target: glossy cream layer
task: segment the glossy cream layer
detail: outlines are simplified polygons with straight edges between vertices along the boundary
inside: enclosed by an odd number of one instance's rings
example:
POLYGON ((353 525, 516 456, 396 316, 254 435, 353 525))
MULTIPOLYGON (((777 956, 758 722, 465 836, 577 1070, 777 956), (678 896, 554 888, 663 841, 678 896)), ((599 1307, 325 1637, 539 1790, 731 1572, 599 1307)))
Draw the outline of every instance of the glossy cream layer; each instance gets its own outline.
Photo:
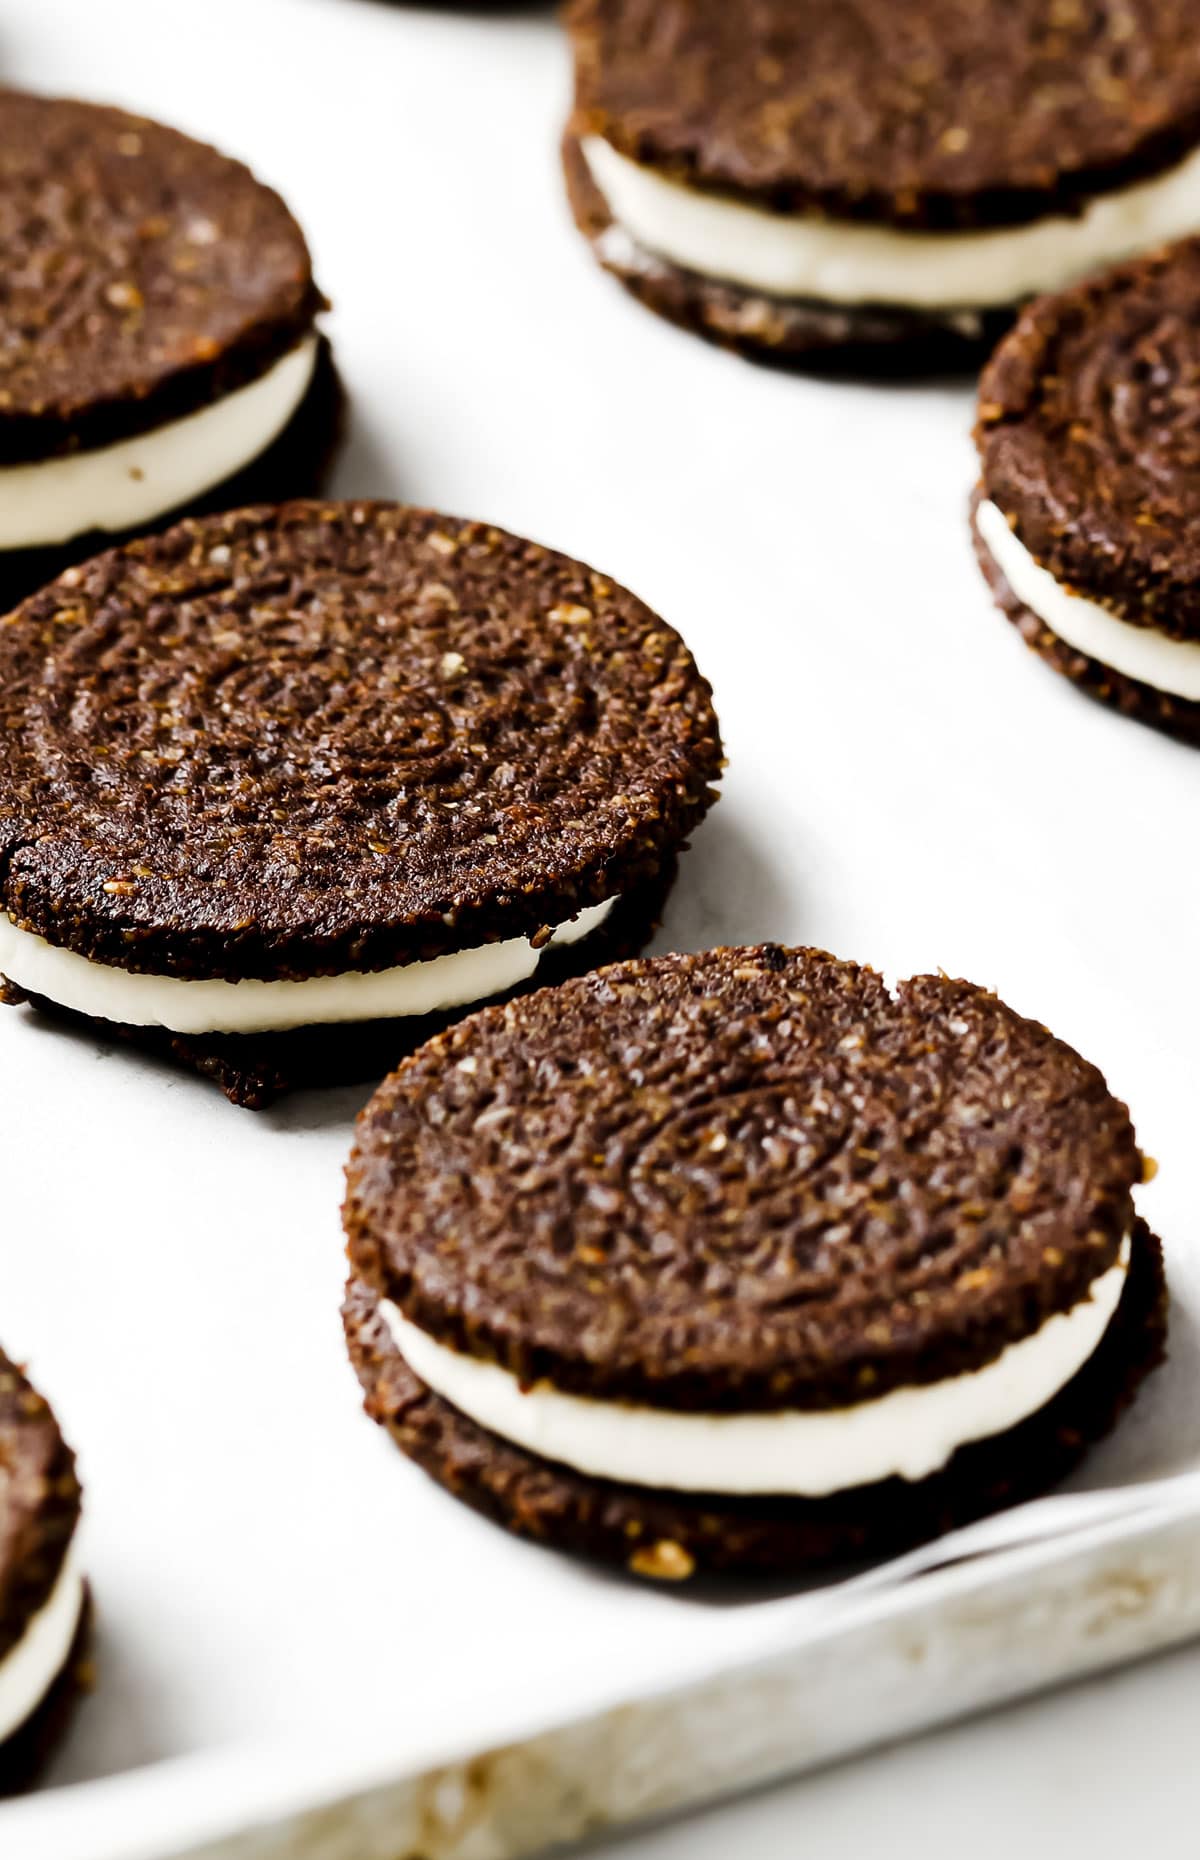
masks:
POLYGON ((1124 1243, 1117 1263, 1093 1284, 1089 1297, 1007 1349, 983 1368, 928 1385, 901 1388, 840 1410, 707 1415, 675 1412, 566 1394, 543 1382, 524 1390, 515 1376, 497 1365, 452 1350, 406 1320, 396 1306, 385 1301, 380 1308, 402 1356, 423 1383, 481 1426, 529 1451, 592 1476, 653 1488, 734 1495, 771 1494, 817 1497, 895 1476, 917 1481, 940 1469, 962 1445, 1007 1431, 1047 1403, 1092 1356, 1117 1306, 1128 1270, 1129 1241, 1124 1243))
POLYGON ((0 1662, 0 1745, 36 1711, 65 1664, 78 1626, 84 1595, 83 1578, 72 1547, 68 1552, 51 1595, 8 1654, 0 1662))
POLYGON ((1052 215, 1025 225, 986 230, 927 233, 803 215, 781 215, 681 184, 628 159, 599 137, 583 141, 584 157, 617 225, 643 249, 703 276, 774 295, 845 304, 893 305, 926 310, 980 309, 1011 305, 1035 293, 1056 289, 1096 268, 1200 229, 1200 149, 1163 175, 1092 199, 1078 216, 1052 215))
POLYGON ((1066 588, 1028 552, 994 502, 983 501, 976 511, 975 521, 980 536, 1015 596, 1064 642, 1100 664, 1162 692, 1189 701, 1200 701, 1200 644, 1174 640, 1150 628, 1129 624, 1097 603, 1066 588))
MULTIPOLYGON (((20 928, 0 911, 0 972, 19 987, 87 1016, 131 1026, 154 1026, 182 1034, 271 1032, 312 1025, 422 1015, 487 1000, 527 980, 537 968, 541 953, 524 937, 489 944, 377 972, 354 972, 296 980, 189 980, 126 970, 87 959, 20 928)), ((600 926, 616 902, 614 898, 587 909, 555 931, 548 948, 573 943, 600 926)))
POLYGON ((305 397, 315 366, 318 338, 311 334, 257 379, 192 414, 114 444, 57 458, 0 468, 0 549, 20 549, 60 544, 95 530, 112 533, 137 528, 195 499, 250 464, 278 437, 305 397))

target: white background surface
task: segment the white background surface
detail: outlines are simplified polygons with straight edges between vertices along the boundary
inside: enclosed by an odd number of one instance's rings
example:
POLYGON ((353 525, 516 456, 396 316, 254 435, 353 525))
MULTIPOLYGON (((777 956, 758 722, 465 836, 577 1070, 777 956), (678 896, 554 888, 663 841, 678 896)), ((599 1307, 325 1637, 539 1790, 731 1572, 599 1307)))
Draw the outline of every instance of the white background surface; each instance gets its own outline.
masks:
MULTIPOLYGON (((970 388, 843 385, 753 368, 658 323, 598 272, 568 219, 555 158, 568 78, 558 33, 542 12, 474 14, 362 0, 36 0, 0 0, 0 66, 7 81, 128 103, 219 143, 281 187, 310 235, 354 414, 338 491, 402 497, 497 521, 579 555, 627 583, 681 628, 715 687, 731 764, 723 801, 687 859, 660 946, 776 938, 817 943, 899 974, 938 966, 989 984, 1094 1056, 1126 1099, 1163 1174, 1144 1200, 1183 1272, 1191 1239, 1200 1018, 1195 989, 1197 756, 1087 703, 1042 668, 991 608, 970 556, 963 513, 972 477, 970 388)), ((336 1749, 368 1715, 410 1753, 506 1724, 518 1660, 522 1713, 589 1704, 770 1635, 769 1602, 727 1606, 632 1587, 511 1542, 428 1486, 362 1417, 340 1341, 340 1170, 360 1092, 306 1096, 255 1119, 204 1086, 106 1046, 5 1013, 0 1057, 12 1085, 3 1134, 6 1230, 0 1249, 2 1335, 57 1404, 86 1480, 88 1554, 102 1610, 100 1688, 58 1770, 58 1782, 92 1779, 131 1764, 262 1739, 336 1749)), ((1036 1715, 960 1733, 874 1766, 917 1792, 905 1814, 969 1760, 976 1789, 999 1804, 981 1840, 1017 1811, 997 1764, 1017 1747, 1053 1789, 1046 1724, 1112 1735, 1104 1699, 1152 1700, 1191 1668, 1180 1664, 1036 1715)), ((1196 1351, 1185 1313, 1153 1414, 1133 1424, 1092 1474, 1168 1467, 1195 1456, 1200 1412, 1185 1399, 1196 1351)), ((806 1789, 804 1815, 847 1837, 865 1800, 852 1772, 806 1789)), ((787 1796, 726 1823, 726 1843, 785 1841, 787 1796)), ((1119 1761, 1101 1755, 1100 1802, 1121 1787, 1119 1761)), ((1169 1737, 1144 1760, 1167 1764, 1169 1737)))

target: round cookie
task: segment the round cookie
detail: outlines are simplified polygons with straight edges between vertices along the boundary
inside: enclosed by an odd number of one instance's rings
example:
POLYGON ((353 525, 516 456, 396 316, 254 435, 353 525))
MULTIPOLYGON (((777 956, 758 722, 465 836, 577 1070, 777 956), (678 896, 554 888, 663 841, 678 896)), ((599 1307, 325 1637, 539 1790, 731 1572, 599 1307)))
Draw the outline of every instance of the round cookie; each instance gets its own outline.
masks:
POLYGON ((518 1532, 667 1577, 702 1570, 797 1570, 914 1541, 1051 1485, 1110 1424, 1162 1349, 1165 1307, 1159 1247, 1132 1213, 1142 1164, 1128 1117, 1093 1066, 982 990, 938 976, 917 977, 891 992, 876 973, 813 951, 764 946, 626 963, 469 1018, 415 1054, 382 1087, 360 1118, 344 1211, 352 1273, 345 1326, 370 1410, 419 1463, 457 1494, 518 1532))
POLYGON ((90 1605, 72 1544, 79 1518, 81 1498, 73 1454, 64 1442, 49 1406, 0 1350, 0 1796, 12 1794, 31 1783, 61 1737, 81 1691, 90 1683, 87 1662, 90 1605))
POLYGON ((672 319, 749 353, 782 357, 829 353, 908 366, 960 359, 997 333, 1023 298, 1200 226, 1200 48, 1187 0, 1149 0, 1050 10, 1038 0, 1015 0, 1000 10, 979 0, 923 0, 899 10, 887 0, 858 0, 833 8, 817 0, 760 0, 748 11, 713 0, 575 0, 567 14, 575 55, 576 97, 563 149, 575 217, 603 264, 646 302, 672 319))
POLYGON ((315 317, 324 308, 302 232, 281 199, 240 164, 169 128, 117 109, 0 90, 0 231, 6 256, 6 286, 0 312, 0 596, 9 604, 73 560, 188 509, 288 496, 318 489, 337 437, 341 392, 315 317))
POLYGON ((710 805, 722 755, 709 689, 679 636, 633 596, 590 568, 489 526, 386 503, 298 503, 193 521, 75 568, 22 605, 0 629, 0 957, 10 999, 24 994, 134 1034, 217 1077, 231 1098, 257 1105, 287 1083, 386 1068, 440 1016, 529 984, 541 963, 587 963, 637 948, 653 926, 680 847, 710 805))
POLYGON ((1193 238, 1032 304, 996 351, 981 380, 976 436, 982 465, 972 522, 980 564, 1001 605, 1029 643, 1060 671, 1104 702, 1195 744, 1200 738, 1200 242, 1193 238))

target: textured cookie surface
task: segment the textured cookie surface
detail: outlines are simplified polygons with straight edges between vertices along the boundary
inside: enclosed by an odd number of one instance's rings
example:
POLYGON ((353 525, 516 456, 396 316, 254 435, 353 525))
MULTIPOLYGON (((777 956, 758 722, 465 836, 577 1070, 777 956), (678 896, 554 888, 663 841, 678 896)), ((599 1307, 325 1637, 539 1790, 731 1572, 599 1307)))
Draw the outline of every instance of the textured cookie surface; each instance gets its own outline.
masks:
POLYGON ((981 379, 977 433, 984 491, 1013 523, 1021 542, 1055 577, 1135 623, 1147 624, 1176 639, 1200 639, 1200 239, 1191 239, 1117 268, 1057 295, 1035 300, 997 350, 981 379))
POLYGON ((1159 1244, 1140 1223, 1135 1231, 1128 1284, 1112 1321, 1095 1355, 1045 1407, 1006 1433, 959 1449, 943 1470, 914 1484, 894 1478, 820 1499, 683 1494, 592 1478, 524 1451, 477 1425, 423 1385, 403 1360, 378 1312, 376 1295, 360 1281, 351 1281, 343 1313, 350 1355, 363 1386, 367 1411, 417 1464, 460 1499, 507 1528, 537 1542, 619 1564, 644 1577, 670 1581, 704 1573, 755 1575, 810 1572, 837 1561, 894 1553, 1047 1490, 1074 1467, 1090 1443, 1105 1435, 1164 1351, 1166 1298, 1159 1244))
POLYGON ((0 900, 22 926, 103 962, 185 976, 287 976, 381 968, 563 923, 584 906, 651 882, 707 808, 721 752, 709 691, 678 635, 634 597, 591 569, 493 528, 394 505, 299 503, 190 522, 71 571, 0 624, 0 900))
POLYGON ((303 235, 282 201, 241 165, 175 131, 125 112, 79 102, 0 91, 0 242, 5 254, 5 288, 0 306, 0 463, 33 459, 110 442, 185 414, 257 376, 307 329, 321 304, 303 235))
POLYGON ((625 154, 701 186, 731 192, 785 212, 815 208, 834 216, 943 227, 1019 222, 1074 208, 1086 197, 1170 166, 1200 141, 1200 37, 1191 0, 1081 0, 1081 4, 1047 5, 1045 0, 838 0, 745 0, 575 0, 567 12, 577 58, 576 132, 603 136, 625 154))
POLYGON ((1096 1071, 1069 1048, 980 989, 936 975, 913 978, 891 993, 876 973, 813 951, 764 946, 623 964, 472 1017, 423 1049, 387 1081, 361 1117, 344 1210, 354 1272, 441 1341, 568 1391, 697 1411, 831 1407, 976 1368, 1083 1296, 1128 1234, 1141 1162, 1127 1114, 1096 1071))
POLYGON ((48 1599, 56 1581, 79 1516, 80 1496, 73 1454, 63 1440, 51 1409, 16 1366, 0 1351, 0 1662, 23 1635, 28 1623, 48 1599))

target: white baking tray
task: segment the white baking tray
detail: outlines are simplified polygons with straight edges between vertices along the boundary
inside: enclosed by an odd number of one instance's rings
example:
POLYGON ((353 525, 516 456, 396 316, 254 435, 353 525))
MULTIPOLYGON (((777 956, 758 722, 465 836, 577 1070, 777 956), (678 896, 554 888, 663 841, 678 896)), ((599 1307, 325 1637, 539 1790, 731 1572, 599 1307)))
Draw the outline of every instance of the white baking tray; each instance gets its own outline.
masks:
POLYGON ((1042 668, 990 606, 967 548, 970 387, 844 384, 754 368, 688 339, 642 311, 597 270, 567 217, 555 160, 569 74, 549 15, 343 1, 0 0, 0 61, 6 81, 121 101, 220 142, 281 186, 311 235, 355 415, 338 489, 410 498, 497 521, 578 554, 632 586, 684 632, 715 687, 731 760, 723 800, 686 859, 660 946, 772 937, 820 944, 898 975, 939 965, 993 986, 1100 1062, 1162 1167, 1142 1206, 1164 1236, 1177 1295, 1170 1367, 1077 1484, 1123 1497, 1061 1502, 1016 1523, 1041 1538, 940 1571, 833 1594, 659 1592, 509 1540, 427 1483, 362 1416, 340 1338, 340 1173, 361 1091, 307 1095, 255 1118, 196 1081, 20 1013, 0 1014, 4 1081, 0 1336, 57 1405, 86 1479, 86 1549, 99 1609, 98 1686, 42 1792, 0 1810, 3 1860, 393 1860, 411 1854, 485 1860, 803 1764, 1200 1631, 1200 1502, 1186 1478, 1157 1499, 1141 1483, 1200 1466, 1195 1130, 1200 1020, 1195 974, 1200 757, 1089 704, 1042 668))

